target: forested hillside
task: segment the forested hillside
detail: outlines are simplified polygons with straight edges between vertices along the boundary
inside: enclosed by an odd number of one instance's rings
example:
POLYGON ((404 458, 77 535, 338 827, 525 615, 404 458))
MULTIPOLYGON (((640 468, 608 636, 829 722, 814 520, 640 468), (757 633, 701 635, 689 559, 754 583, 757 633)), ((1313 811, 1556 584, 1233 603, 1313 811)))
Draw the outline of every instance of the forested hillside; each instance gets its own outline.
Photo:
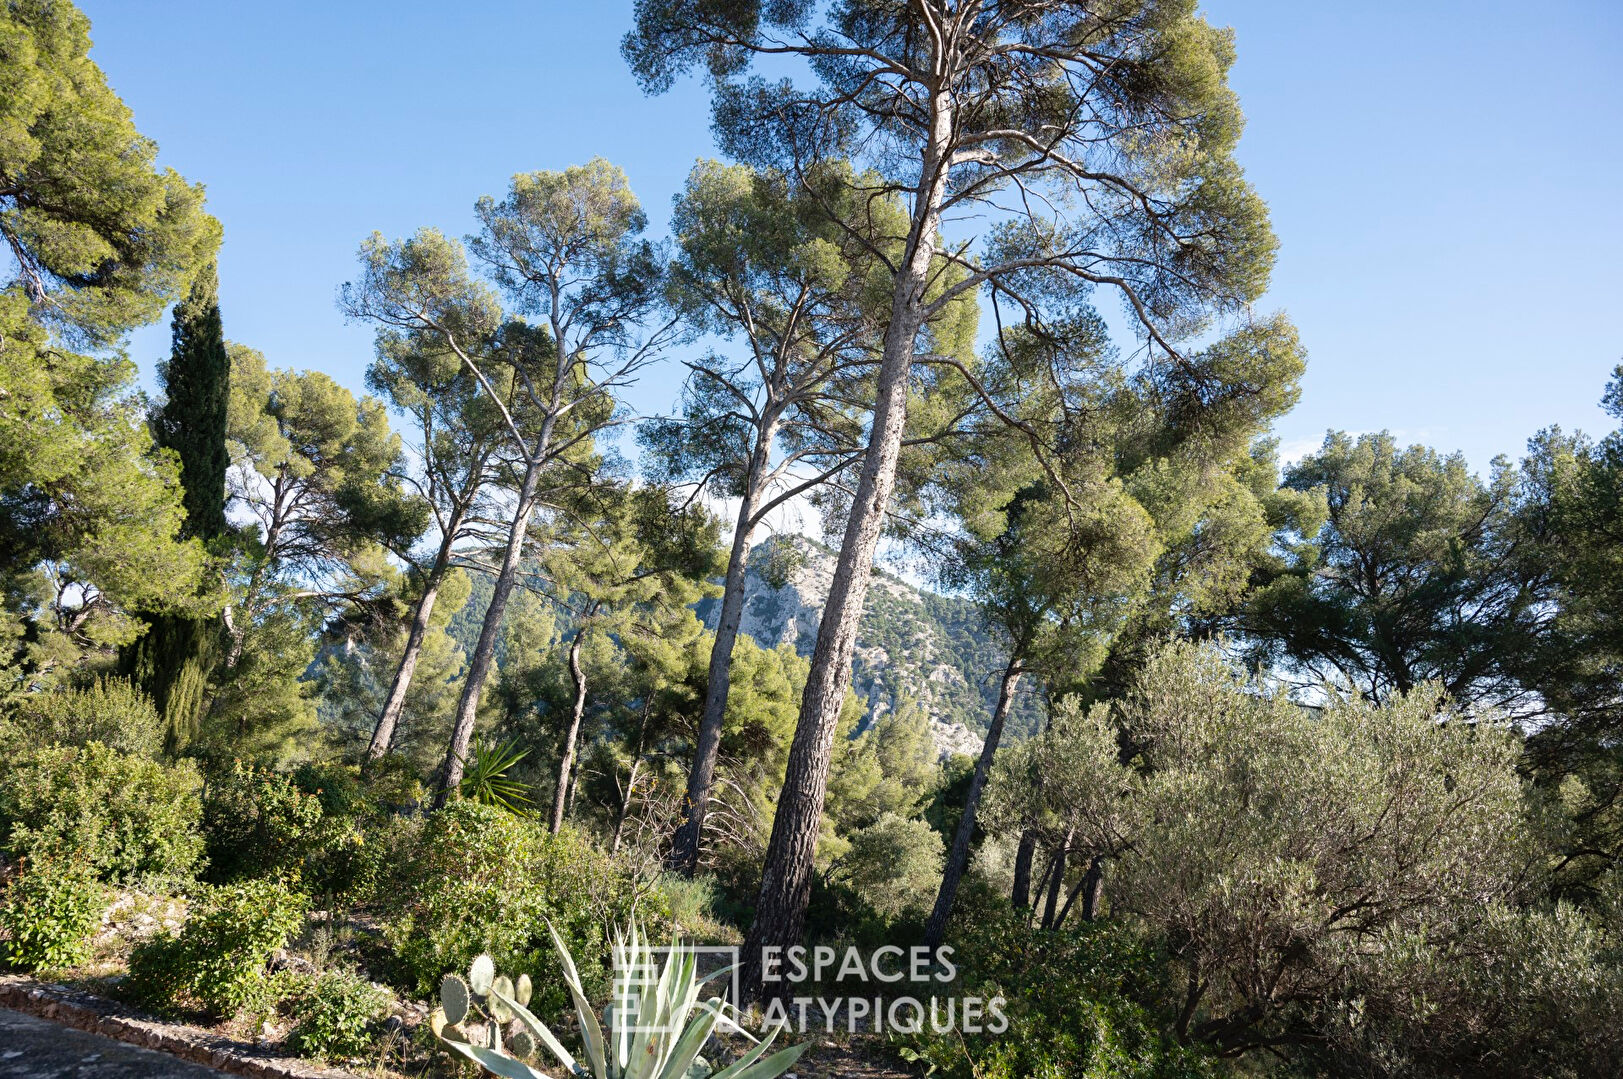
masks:
MULTIPOLYGON (((853 686, 864 707, 864 728, 882 715, 902 707, 918 706, 931 718, 934 738, 942 752, 979 753, 981 739, 996 705, 1002 649, 974 601, 924 590, 882 569, 878 570, 859 628, 854 656, 853 686)), ((782 536, 764 542, 751 551, 742 630, 765 648, 788 642, 804 657, 811 654, 837 554, 823 545, 801 536, 782 536)), ((1040 701, 1030 691, 1017 698, 1010 726, 1021 735, 1033 734, 1039 726, 1040 701)), ((707 624, 714 625, 716 602, 708 601, 699 609, 707 624)))
MULTIPOLYGON (((879 569, 859 630, 853 686, 864 709, 859 731, 869 729, 878 718, 899 708, 918 707, 929 717, 933 741, 941 754, 977 754, 997 700, 997 678, 1002 668, 1001 649, 973 600, 935 593, 879 569)), ((825 546, 806 537, 792 535, 765 540, 751 551, 741 630, 764 649, 789 643, 802 658, 811 654, 836 555, 825 546)), ((448 634, 466 652, 472 648, 491 592, 487 578, 475 577, 468 602, 448 624, 448 634)), ((1019 738, 1039 730, 1043 704, 1029 687, 1019 695, 1010 718, 1010 730, 1019 738)), ((714 629, 719 603, 713 598, 700 601, 694 608, 707 628, 714 629)), ((561 610, 555 615, 566 624, 570 615, 561 610)))

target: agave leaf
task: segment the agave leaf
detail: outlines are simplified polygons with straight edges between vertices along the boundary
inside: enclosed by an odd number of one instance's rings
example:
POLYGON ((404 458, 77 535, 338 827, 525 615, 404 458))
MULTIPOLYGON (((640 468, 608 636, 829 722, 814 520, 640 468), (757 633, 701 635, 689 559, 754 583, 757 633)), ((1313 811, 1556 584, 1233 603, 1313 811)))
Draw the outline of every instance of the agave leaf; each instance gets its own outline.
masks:
POLYGON ((727 965, 697 979, 700 985, 715 979, 729 974, 738 969, 743 964, 737 963, 727 965))
POLYGON ((566 983, 571 993, 580 1023, 584 1054, 595 1079, 608 1079, 606 1072, 605 1042, 601 1026, 583 989, 578 971, 568 950, 554 927, 548 920, 547 925, 562 965, 566 983))
POLYGON ((727 1072, 719 1073, 712 1079, 776 1079, 794 1065, 810 1043, 801 1044, 784 1049, 761 1061, 734 1074, 727 1072))
POLYGON ((553 1055, 571 1074, 578 1074, 580 1070, 575 1058, 542 1022, 525 1007, 514 999, 504 999, 503 1003, 513 1010, 517 1018, 553 1055))
POLYGON ((518 1060, 484 1047, 458 1042, 444 1042, 449 1046, 487 1070, 507 1079, 551 1079, 543 1073, 538 1072, 518 1060))
POLYGON ((694 1019, 673 1047, 656 1079, 683 1079, 693 1064, 703 1046, 713 1032, 717 1021, 716 1013, 706 1007, 702 1014, 694 1019))
MULTIPOLYGON (((774 1072, 756 1072, 750 1070, 764 1055, 783 1028, 779 1027, 773 1029, 766 1038, 760 1041, 738 1060, 714 1075, 712 1079, 757 1079, 770 1079, 780 1073, 774 1072)), ((794 1056, 787 1059, 792 1063, 809 1043, 805 1043, 795 1048, 794 1056)), ((768 1060, 774 1060, 785 1054, 780 1052, 768 1060)))

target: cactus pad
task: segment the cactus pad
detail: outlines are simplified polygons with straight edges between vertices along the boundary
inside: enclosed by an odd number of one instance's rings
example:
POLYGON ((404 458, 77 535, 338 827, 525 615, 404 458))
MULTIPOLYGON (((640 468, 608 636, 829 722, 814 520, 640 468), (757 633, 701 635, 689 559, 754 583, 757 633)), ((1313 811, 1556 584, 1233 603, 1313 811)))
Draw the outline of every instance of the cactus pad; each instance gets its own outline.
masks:
POLYGON ((491 981, 491 996, 487 1003, 491 1015, 499 1022, 507 1022, 514 1018, 514 1012, 499 997, 513 998, 514 988, 512 981, 506 975, 498 975, 491 981))
POLYGON ((531 980, 527 974, 520 974, 517 980, 513 998, 519 1005, 527 1007, 531 999, 532 993, 532 985, 531 980))
POLYGON ((440 998, 446 1022, 453 1025, 460 1023, 467 1017, 471 1001, 470 986, 457 974, 445 974, 440 986, 440 998))
POLYGON ((482 997, 488 994, 495 974, 493 961, 488 954, 480 954, 473 962, 469 969, 468 984, 474 995, 482 997))

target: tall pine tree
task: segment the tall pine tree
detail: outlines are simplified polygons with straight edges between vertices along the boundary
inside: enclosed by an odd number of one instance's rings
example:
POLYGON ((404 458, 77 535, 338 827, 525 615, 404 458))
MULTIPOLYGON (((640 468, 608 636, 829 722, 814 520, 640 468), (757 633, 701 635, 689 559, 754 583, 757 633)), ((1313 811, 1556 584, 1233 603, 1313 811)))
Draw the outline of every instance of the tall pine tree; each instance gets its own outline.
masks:
MULTIPOLYGON (((226 533, 226 474, 229 462, 226 434, 230 363, 223 334, 217 295, 217 270, 212 262, 199 271, 187 299, 177 305, 173 316, 171 357, 159 372, 167 400, 151 421, 156 443, 179 455, 185 514, 184 535, 200 538, 206 546, 226 533)), ((194 734, 205 703, 207 681, 220 656, 219 626, 213 617, 200 618, 177 613, 157 613, 147 616, 149 631, 125 649, 122 668, 153 700, 166 724, 165 750, 172 755, 181 752, 194 734)))

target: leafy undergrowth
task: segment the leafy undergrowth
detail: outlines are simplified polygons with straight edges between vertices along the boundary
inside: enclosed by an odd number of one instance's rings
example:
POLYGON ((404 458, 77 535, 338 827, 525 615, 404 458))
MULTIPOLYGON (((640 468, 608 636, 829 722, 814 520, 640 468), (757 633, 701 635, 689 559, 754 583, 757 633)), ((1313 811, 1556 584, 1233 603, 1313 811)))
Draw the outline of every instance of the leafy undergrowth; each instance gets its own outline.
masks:
MULTIPOLYGON (((273 953, 264 969, 265 994, 249 998, 238 1012, 217 1017, 196 1006, 160 1010, 131 999, 130 955, 145 944, 179 937, 197 904, 184 896, 124 887, 115 892, 82 962, 70 967, 38 969, 33 976, 102 1000, 135 1005, 146 1015, 175 1028, 228 1039, 279 1056, 302 1059, 377 1079, 465 1079, 468 1070, 437 1045, 428 1028, 428 1006, 369 978, 367 965, 388 954, 381 920, 368 912, 310 912, 301 931, 273 953), (380 1007, 365 1023, 364 1036, 345 1044, 343 1023, 329 1007, 321 1010, 322 1022, 300 1024, 301 1003, 313 997, 324 1003, 376 993, 380 1007)), ((798 1079, 904 1079, 918 1073, 903 1069, 886 1039, 872 1034, 812 1033, 812 1046, 796 1067, 798 1079)), ((573 1038, 571 1023, 561 1018, 556 1027, 567 1042, 573 1038)))

